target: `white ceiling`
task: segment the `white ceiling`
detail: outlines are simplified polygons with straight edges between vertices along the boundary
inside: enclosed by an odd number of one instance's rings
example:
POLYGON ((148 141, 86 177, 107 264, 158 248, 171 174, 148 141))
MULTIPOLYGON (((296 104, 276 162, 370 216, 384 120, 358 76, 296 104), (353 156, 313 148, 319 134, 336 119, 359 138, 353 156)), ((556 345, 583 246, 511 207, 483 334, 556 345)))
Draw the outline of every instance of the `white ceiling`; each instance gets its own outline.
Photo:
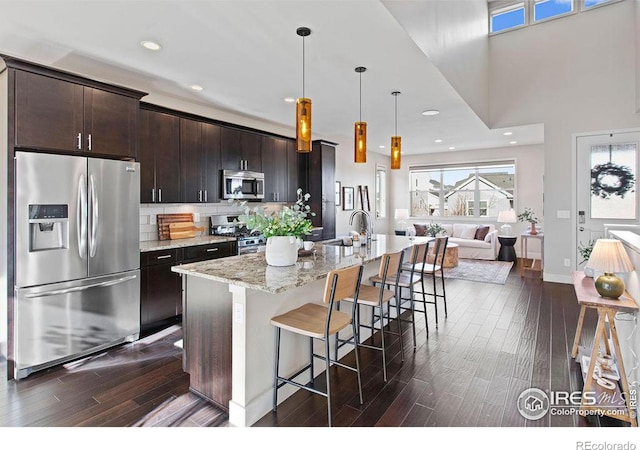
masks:
POLYGON ((519 145, 542 143, 543 126, 533 124, 510 128, 514 136, 504 137, 502 129, 490 130, 461 98, 381 2, 374 0, 266 0, 132 1, 100 0, 64 1, 0 0, 0 52, 104 81, 138 89, 152 94, 144 100, 154 103, 156 97, 177 105, 194 105, 190 112, 213 111, 209 116, 221 120, 236 117, 235 122, 250 126, 263 122, 260 128, 293 136, 295 105, 282 101, 286 97, 302 96, 302 38, 295 33, 299 26, 309 27, 313 32, 305 40, 305 95, 313 100, 313 136, 351 146, 353 135, 353 122, 359 120, 359 76, 354 70, 357 65, 368 69, 362 76, 362 120, 368 122, 368 146, 370 151, 388 152, 390 136, 394 134, 394 90, 399 90, 397 132, 402 136, 405 155, 445 151, 452 145, 458 150, 508 146, 514 138, 519 145), (152 52, 139 46, 142 40, 153 40, 163 45, 160 51, 152 52), (424 117, 420 112, 431 108, 441 110, 440 116, 424 117), (194 83, 205 89, 197 94, 188 87, 194 83))

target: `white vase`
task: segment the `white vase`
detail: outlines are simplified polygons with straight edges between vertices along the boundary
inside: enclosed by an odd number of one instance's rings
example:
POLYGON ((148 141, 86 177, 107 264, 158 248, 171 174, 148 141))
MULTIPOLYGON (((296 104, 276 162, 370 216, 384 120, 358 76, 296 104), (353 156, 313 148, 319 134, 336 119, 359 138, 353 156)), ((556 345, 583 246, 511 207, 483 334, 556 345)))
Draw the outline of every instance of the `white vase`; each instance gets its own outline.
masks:
POLYGON ((272 236, 267 239, 265 254, 267 264, 273 266, 290 266, 295 265, 298 257, 298 252, 299 244, 298 239, 294 236, 272 236))
POLYGON ((588 277, 593 278, 594 276, 594 269, 587 266, 586 265, 583 269, 585 276, 588 277))

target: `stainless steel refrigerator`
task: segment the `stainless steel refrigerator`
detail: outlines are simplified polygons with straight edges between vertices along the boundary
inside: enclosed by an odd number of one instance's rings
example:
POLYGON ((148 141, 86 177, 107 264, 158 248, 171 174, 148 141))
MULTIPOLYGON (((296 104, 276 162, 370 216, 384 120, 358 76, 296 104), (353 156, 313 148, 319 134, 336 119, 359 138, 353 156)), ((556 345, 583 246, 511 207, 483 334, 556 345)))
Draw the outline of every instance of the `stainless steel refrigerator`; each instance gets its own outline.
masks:
POLYGON ((124 342, 138 339, 140 330, 139 209, 139 163, 74 156, 17 152, 15 160, 15 296, 13 313, 14 332, 15 379, 23 378, 36 371, 124 342))

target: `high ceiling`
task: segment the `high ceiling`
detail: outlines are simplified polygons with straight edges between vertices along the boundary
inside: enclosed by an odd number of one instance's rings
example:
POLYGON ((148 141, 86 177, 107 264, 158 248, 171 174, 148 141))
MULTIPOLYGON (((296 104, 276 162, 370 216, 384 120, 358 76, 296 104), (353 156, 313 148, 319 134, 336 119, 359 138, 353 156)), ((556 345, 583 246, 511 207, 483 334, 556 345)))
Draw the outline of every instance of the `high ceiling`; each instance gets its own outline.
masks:
POLYGON ((149 92, 143 100, 291 136, 294 132, 295 104, 284 102, 285 97, 302 97, 302 38, 295 33, 299 26, 309 27, 313 32, 305 40, 305 95, 313 100, 313 136, 351 146, 353 135, 353 122, 359 120, 359 76, 354 70, 358 65, 368 68, 362 76, 362 120, 368 122, 368 143, 370 151, 388 152, 390 136, 394 134, 394 99, 390 92, 398 90, 397 132, 402 136, 404 154, 446 151, 453 146, 457 150, 508 146, 510 140, 517 139, 518 145, 540 143, 543 139, 542 125, 524 125, 508 129, 515 134, 506 138, 501 129, 488 129, 412 39, 404 24, 399 23, 382 2, 375 0, 266 0, 132 1, 110 0, 61 1, 1 0, 0 5, 0 52, 101 80, 149 92), (157 42, 163 47, 154 53, 139 45, 143 39, 157 42), (421 112, 428 109, 440 110, 437 116, 423 116, 421 112), (205 89, 197 93, 189 87, 195 83, 205 89))

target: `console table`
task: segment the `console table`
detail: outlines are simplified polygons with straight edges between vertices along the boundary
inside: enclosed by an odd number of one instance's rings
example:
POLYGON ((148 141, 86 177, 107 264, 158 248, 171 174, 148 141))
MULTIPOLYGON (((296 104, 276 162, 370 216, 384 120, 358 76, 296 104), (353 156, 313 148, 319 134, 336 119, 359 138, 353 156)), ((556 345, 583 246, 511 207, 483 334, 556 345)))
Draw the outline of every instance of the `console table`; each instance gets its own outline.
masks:
POLYGON ((526 271, 532 271, 539 272, 541 277, 543 273, 544 249, 544 235, 541 231, 537 235, 532 235, 528 232, 524 232, 519 236, 521 237, 520 244, 521 263, 520 270, 521 277, 524 277, 526 271), (525 265, 528 258, 528 243, 529 239, 536 239, 540 241, 541 255, 539 263, 534 258, 530 266, 525 265))
POLYGON ((578 357, 584 379, 583 393, 594 393, 598 401, 610 400, 608 405, 599 404, 593 405, 587 404, 588 400, 583 394, 581 405, 581 409, 588 410, 597 410, 603 414, 629 423, 637 428, 637 420, 634 409, 635 403, 631 403, 629 386, 620 349, 614 318, 617 311, 633 311, 638 310, 638 306, 626 291, 619 299, 609 299, 601 297, 596 291, 594 279, 586 276, 581 271, 573 271, 572 278, 575 292, 581 308, 572 350, 572 358, 578 357), (604 349, 608 355, 614 355, 620 378, 620 384, 614 381, 615 389, 608 389, 598 384, 593 377, 601 344, 604 344, 604 349), (579 345, 585 315, 588 308, 595 309, 598 315, 598 320, 594 340, 593 347, 590 351, 579 345), (583 356, 591 356, 586 372, 583 366, 583 356), (607 322, 609 327, 610 339, 607 335, 607 322), (610 352, 612 344, 615 353, 610 352))

